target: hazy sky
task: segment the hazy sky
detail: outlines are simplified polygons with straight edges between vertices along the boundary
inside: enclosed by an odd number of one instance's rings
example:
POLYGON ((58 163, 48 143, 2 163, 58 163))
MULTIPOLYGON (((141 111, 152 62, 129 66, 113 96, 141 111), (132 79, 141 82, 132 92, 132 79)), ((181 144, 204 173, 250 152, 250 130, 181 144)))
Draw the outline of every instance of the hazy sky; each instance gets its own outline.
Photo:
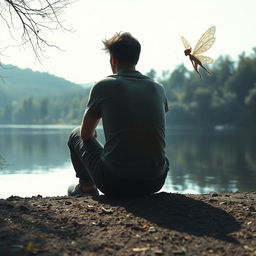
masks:
MULTIPOLYGON (((211 26, 216 25, 216 41, 212 48, 205 54, 215 59, 219 56, 229 54, 234 60, 243 51, 249 53, 256 44, 256 19, 255 15, 256 5, 256 0, 126 0, 79 0, 71 5, 63 16, 65 27, 75 29, 73 33, 59 31, 48 35, 49 42, 53 42, 64 50, 48 49, 45 54, 48 58, 41 63, 36 62, 32 50, 28 47, 8 48, 0 59, 2 63, 14 64, 22 68, 30 68, 34 70, 45 71, 78 83, 94 82, 110 74, 109 57, 102 49, 102 39, 112 36, 115 32, 124 31, 130 32, 141 42, 142 48, 141 56, 137 69, 144 73, 153 68, 159 72, 167 69, 171 70, 184 61, 188 68, 192 69, 189 60, 184 56, 182 43, 180 38, 181 34, 194 46, 201 35, 211 26)), ((9 44, 10 37, 1 31, 0 49, 9 44)), ((0 29, 5 25, 0 22, 0 29)))

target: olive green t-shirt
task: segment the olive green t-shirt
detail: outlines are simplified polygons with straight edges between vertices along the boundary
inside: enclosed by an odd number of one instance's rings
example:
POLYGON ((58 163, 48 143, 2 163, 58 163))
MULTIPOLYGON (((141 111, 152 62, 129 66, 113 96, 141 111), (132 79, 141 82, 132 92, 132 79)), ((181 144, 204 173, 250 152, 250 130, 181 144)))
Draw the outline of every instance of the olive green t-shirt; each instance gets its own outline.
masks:
POLYGON ((158 177, 162 174, 165 164, 165 113, 168 109, 165 92, 163 87, 148 77, 135 70, 124 70, 116 74, 111 75, 95 84, 91 90, 89 100, 87 106, 87 115, 92 118, 102 118, 102 122, 106 141, 101 158, 105 165, 114 173, 118 176, 125 178, 133 178, 135 175, 138 179, 145 178, 149 179, 158 177))

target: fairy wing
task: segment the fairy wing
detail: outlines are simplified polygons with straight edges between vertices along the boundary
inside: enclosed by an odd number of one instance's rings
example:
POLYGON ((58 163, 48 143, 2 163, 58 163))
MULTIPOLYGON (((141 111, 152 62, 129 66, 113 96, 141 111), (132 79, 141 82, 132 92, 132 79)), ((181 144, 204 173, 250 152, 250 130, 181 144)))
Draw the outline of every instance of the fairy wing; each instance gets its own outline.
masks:
POLYGON ((185 48, 188 49, 192 49, 192 48, 187 40, 182 36, 181 37, 182 41, 185 48))
POLYGON ((215 26, 209 28, 201 37, 198 41, 196 45, 192 54, 195 55, 200 54, 206 51, 212 46, 216 39, 214 36, 215 32, 215 26))
POLYGON ((213 59, 207 56, 199 55, 195 55, 196 58, 200 60, 202 64, 211 64, 215 61, 213 59))

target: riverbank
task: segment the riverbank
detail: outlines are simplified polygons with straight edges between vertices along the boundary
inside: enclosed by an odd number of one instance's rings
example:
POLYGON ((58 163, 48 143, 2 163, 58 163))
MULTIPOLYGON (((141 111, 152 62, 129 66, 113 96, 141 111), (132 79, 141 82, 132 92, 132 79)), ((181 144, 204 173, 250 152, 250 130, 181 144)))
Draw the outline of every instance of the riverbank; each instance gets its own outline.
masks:
POLYGON ((240 193, 229 193, 194 195, 163 193, 137 198, 108 198, 102 195, 97 198, 87 197, 74 198, 66 197, 44 197, 39 196, 29 198, 11 197, 5 200, 0 200, 0 255, 7 256, 39 255, 44 256, 88 256, 111 255, 197 255, 240 255, 245 256, 256 255, 256 192, 240 193))

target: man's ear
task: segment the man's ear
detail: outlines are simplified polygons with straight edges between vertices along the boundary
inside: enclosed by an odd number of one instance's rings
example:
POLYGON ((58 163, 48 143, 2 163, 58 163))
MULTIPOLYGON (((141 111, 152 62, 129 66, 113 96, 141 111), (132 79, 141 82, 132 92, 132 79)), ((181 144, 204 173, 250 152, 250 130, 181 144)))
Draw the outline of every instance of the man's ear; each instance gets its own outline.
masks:
POLYGON ((113 73, 116 73, 117 72, 116 68, 117 70, 117 60, 115 56, 111 56, 110 60, 111 64, 111 66, 113 73))
POLYGON ((116 66, 117 60, 115 56, 111 56, 111 64, 114 66, 116 66))

